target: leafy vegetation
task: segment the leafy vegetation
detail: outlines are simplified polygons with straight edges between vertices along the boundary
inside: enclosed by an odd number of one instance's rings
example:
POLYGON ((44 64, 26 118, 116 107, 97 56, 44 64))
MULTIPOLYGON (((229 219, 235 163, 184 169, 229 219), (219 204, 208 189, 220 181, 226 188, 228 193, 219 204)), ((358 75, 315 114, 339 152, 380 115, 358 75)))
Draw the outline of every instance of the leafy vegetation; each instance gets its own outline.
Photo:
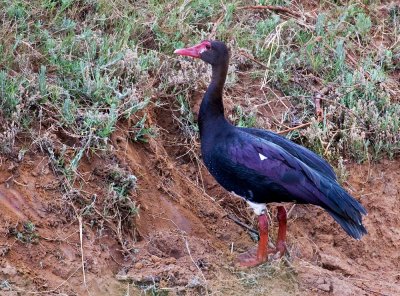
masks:
MULTIPOLYGON (((313 124, 299 139, 314 149, 336 158, 344 154, 362 162, 370 157, 378 159, 385 155, 392 157, 399 152, 399 104, 395 100, 398 89, 391 75, 398 72, 399 45, 394 42, 377 41, 375 36, 398 41, 399 23, 398 6, 388 7, 382 18, 377 15, 377 8, 373 3, 368 11, 358 1, 351 1, 346 5, 324 4, 320 13, 316 16, 290 17, 265 10, 253 11, 242 6, 247 3, 233 3, 222 7, 219 1, 163 2, 153 1, 133 4, 122 0, 112 4, 105 1, 60 1, 39 0, 30 2, 15 0, 9 5, 3 0, 2 44, 0 83, 2 126, 1 149, 6 153, 11 151, 18 133, 27 131, 33 139, 37 137, 37 123, 49 117, 54 120, 44 126, 48 129, 61 129, 76 140, 74 147, 76 165, 83 154, 93 150, 106 149, 108 140, 119 119, 139 115, 132 131, 132 140, 146 142, 148 135, 154 135, 152 127, 146 126, 146 113, 137 113, 150 107, 150 97, 180 94, 188 98, 199 84, 193 64, 180 63, 181 71, 177 67, 175 58, 168 57, 175 48, 194 43, 209 36, 211 30, 216 37, 230 43, 233 51, 231 74, 250 61, 244 61, 239 52, 246 51, 267 68, 263 68, 254 63, 251 67, 252 77, 261 77, 261 88, 269 86, 279 90, 291 101, 293 115, 302 123, 313 119, 313 96, 324 88, 329 87, 324 106, 326 122, 313 124)), ((267 5, 290 5, 289 1, 261 1, 267 5)), ((195 127, 194 119, 190 117, 184 120, 195 127)), ((297 139, 300 134, 295 132, 289 136, 297 139)), ((228 89, 236 87, 234 83, 228 83, 228 89)))
POLYGON ((20 226, 21 225, 17 225, 14 227, 10 227, 9 230, 9 234, 15 236, 15 238, 19 241, 23 243, 29 244, 34 243, 38 243, 39 239, 39 235, 36 231, 36 226, 30 221, 26 221, 20 226))

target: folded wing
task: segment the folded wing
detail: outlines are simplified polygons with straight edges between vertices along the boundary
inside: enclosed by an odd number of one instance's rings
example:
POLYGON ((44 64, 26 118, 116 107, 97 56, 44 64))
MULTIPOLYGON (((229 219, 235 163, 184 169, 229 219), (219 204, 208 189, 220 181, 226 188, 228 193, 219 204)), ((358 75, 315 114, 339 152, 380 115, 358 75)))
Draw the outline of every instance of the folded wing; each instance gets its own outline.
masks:
POLYGON ((315 153, 306 148, 295 143, 275 133, 268 131, 259 129, 249 128, 242 128, 241 130, 245 132, 261 138, 268 141, 273 143, 283 148, 287 152, 307 165, 317 171, 334 180, 336 180, 336 175, 329 163, 315 153))
POLYGON ((241 166, 255 174, 264 176, 266 185, 275 184, 280 188, 284 188, 295 200, 301 203, 308 203, 318 205, 324 208, 343 228, 349 235, 357 239, 367 232, 362 223, 362 215, 367 213, 362 205, 346 192, 330 174, 327 176, 320 170, 316 169, 287 151, 281 146, 267 140, 245 134, 235 143, 233 143, 227 147, 228 156, 237 166, 241 166))

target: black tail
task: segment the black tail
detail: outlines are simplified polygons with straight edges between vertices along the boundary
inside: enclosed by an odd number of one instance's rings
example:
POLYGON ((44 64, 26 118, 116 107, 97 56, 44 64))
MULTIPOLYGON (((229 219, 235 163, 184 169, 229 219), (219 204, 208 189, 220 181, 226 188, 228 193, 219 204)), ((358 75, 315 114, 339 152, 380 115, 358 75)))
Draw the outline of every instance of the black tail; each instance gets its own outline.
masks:
POLYGON ((343 189, 336 181, 330 180, 327 178, 323 178, 320 183, 321 185, 320 189, 323 195, 320 199, 323 204, 321 205, 335 220, 345 230, 347 234, 358 240, 368 232, 362 223, 362 215, 366 215, 367 212, 363 206, 343 189))

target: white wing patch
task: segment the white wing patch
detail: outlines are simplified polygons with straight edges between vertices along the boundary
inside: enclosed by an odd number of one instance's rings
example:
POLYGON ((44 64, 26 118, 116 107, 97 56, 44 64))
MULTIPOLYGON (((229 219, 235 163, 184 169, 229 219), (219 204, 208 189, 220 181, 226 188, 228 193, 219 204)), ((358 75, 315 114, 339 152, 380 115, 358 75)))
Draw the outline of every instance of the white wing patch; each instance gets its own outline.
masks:
POLYGON ((266 159, 267 159, 269 158, 263 155, 264 154, 259 153, 260 160, 262 161, 266 159))

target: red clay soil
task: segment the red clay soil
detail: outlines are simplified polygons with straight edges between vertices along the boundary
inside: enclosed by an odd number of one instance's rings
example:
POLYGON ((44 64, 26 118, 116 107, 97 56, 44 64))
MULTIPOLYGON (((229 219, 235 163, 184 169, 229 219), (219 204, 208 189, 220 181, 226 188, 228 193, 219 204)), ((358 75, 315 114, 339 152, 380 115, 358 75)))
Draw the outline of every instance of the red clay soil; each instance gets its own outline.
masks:
MULTIPOLYGON (((388 161, 367 165, 347 164, 349 176, 345 186, 370 212, 364 221, 369 233, 359 242, 347 236, 328 214, 316 207, 286 204, 287 210, 291 209, 288 226, 288 246, 290 254, 279 260, 274 260, 255 268, 242 270, 235 267, 235 256, 255 244, 248 232, 230 219, 229 215, 234 214, 246 223, 254 225, 255 218, 242 202, 220 188, 198 160, 192 158, 197 154, 181 156, 186 150, 176 143, 184 143, 178 124, 173 121, 170 110, 159 107, 149 118, 160 127, 160 134, 144 145, 128 141, 128 123, 121 123, 111 139, 115 157, 99 154, 83 160, 79 170, 83 186, 78 189, 95 194, 99 198, 92 202, 94 207, 100 207, 106 192, 101 170, 117 164, 138 177, 137 188, 130 193, 139 208, 139 214, 131 221, 122 221, 123 232, 118 232, 119 226, 107 220, 101 227, 82 214, 82 247, 81 249, 79 214, 69 210, 60 187, 60 178, 53 173, 48 156, 34 150, 27 152, 22 161, 1 156, 0 163, 0 295, 27 295, 37 291, 45 295, 287 295, 400 295, 400 161, 388 161), (125 240, 135 241, 129 257, 121 245, 125 240), (33 232, 26 221, 30 221, 36 226, 33 232), (81 268, 85 261, 85 273, 81 268)), ((272 238, 276 233, 276 221, 272 220, 272 238)), ((198 152, 197 144, 192 148, 198 152)), ((271 216, 275 215, 272 205, 271 216)))

